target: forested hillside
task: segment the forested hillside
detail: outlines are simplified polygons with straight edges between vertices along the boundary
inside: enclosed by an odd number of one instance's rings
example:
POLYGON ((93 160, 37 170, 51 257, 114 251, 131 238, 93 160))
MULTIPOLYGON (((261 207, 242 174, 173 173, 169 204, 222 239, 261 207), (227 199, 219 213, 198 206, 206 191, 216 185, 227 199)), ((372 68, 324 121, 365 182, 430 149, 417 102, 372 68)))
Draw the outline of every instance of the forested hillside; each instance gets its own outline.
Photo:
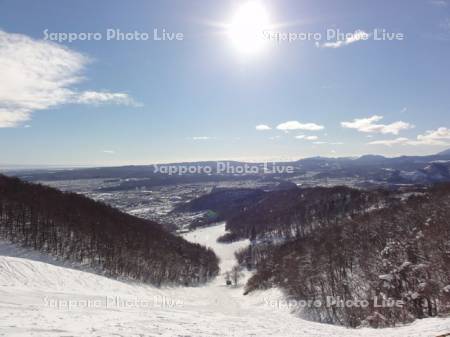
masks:
POLYGON ((218 274, 218 260, 214 252, 199 245, 190 243, 165 231, 159 224, 123 213, 113 208, 74 193, 65 193, 52 188, 24 182, 18 179, 0 175, 0 237, 49 254, 65 260, 76 261, 104 272, 108 275, 115 277, 123 276, 156 285, 169 284, 191 285, 205 282, 218 274))
POLYGON ((249 206, 257 202, 263 198, 265 194, 263 190, 246 188, 215 188, 208 194, 199 197, 185 204, 181 204, 174 212, 183 211, 188 211, 192 212, 205 211, 207 210, 214 214, 212 221, 221 221, 226 220, 244 210, 249 206))
POLYGON ((373 191, 364 191, 340 186, 331 188, 320 187, 268 192, 257 202, 250 205, 237 214, 233 214, 228 220, 227 229, 237 236, 243 238, 249 238, 253 239, 258 236, 274 236, 284 239, 302 236, 319 227, 326 226, 343 218, 384 206, 388 202, 394 202, 388 191, 381 190, 373 191))
MULTIPOLYGON (((312 205, 316 199, 306 198, 298 209, 298 216, 280 220, 281 228, 285 228, 288 222, 298 218, 295 228, 300 229, 304 223, 309 230, 296 230, 296 236, 280 245, 256 243, 237 255, 240 262, 250 268, 256 268, 256 273, 247 283, 247 291, 275 286, 283 288, 290 299, 298 301, 320 301, 320 306, 308 305, 298 308, 302 316, 317 321, 352 326, 368 325, 376 327, 392 326, 419 318, 448 314, 450 307, 450 185, 446 184, 431 188, 423 193, 412 194, 397 201, 371 208, 362 212, 348 212, 347 203, 349 196, 347 192, 338 194, 328 193, 329 202, 322 206, 313 208, 305 205, 312 205), (387 300, 401 301, 402 305, 391 306, 383 302, 387 300), (360 305, 342 305, 341 301, 349 301, 360 305), (311 209, 306 213, 313 217, 308 219, 302 212, 311 209), (330 300, 338 302, 330 305, 330 300)), ((354 191, 352 195, 352 208, 357 209, 367 204, 371 196, 354 191)), ((255 224, 261 221, 266 228, 277 223, 278 215, 264 223, 264 215, 278 212, 274 210, 263 213, 255 224)), ((378 200, 379 191, 371 202, 378 200)))

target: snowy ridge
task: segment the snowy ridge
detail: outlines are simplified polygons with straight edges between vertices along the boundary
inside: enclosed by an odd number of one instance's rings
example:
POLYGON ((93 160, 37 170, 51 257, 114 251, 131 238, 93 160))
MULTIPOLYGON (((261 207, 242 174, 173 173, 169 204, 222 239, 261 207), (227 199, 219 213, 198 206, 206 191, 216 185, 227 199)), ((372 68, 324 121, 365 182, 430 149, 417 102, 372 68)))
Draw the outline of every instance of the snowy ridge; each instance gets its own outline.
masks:
MULTIPOLYGON (((287 308, 269 305, 283 300, 283 294, 277 289, 255 292, 243 297, 241 288, 225 287, 222 275, 205 286, 193 288, 158 288, 109 279, 86 271, 70 268, 39 253, 34 253, 0 241, 0 336, 157 336, 175 337, 180 336, 274 336, 278 337, 309 336, 357 336, 410 337, 437 336, 450 332, 450 319, 437 318, 420 320, 408 326, 384 330, 362 329, 353 330, 302 320, 291 314, 287 308), (141 301, 139 305, 121 306, 113 301, 117 300, 141 301), (72 300, 75 304, 70 308, 54 305, 67 303, 72 300), (102 305, 88 307, 81 304, 95 301, 102 305), (108 300, 113 303, 106 307, 108 300)), ((229 244, 220 244, 215 241, 225 230, 224 223, 216 226, 200 229, 186 234, 185 239, 212 247, 220 258, 221 273, 234 266, 234 251, 248 245, 248 240, 229 244)))

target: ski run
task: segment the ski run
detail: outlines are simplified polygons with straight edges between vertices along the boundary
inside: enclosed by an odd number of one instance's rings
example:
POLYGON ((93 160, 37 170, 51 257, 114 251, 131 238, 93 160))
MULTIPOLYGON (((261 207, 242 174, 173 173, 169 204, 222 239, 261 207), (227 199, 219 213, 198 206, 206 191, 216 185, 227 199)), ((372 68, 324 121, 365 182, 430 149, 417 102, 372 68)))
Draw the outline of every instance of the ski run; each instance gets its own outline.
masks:
POLYGON ((246 271, 240 282, 241 286, 235 287, 225 285, 224 272, 230 270, 235 263, 234 252, 250 243, 246 241, 224 244, 217 243, 216 239, 225 232, 225 224, 221 224, 199 229, 184 235, 187 240, 211 247, 220 259, 221 274, 213 281, 202 287, 157 288, 127 281, 113 280, 80 268, 53 260, 46 256, 0 241, 0 336, 10 337, 17 336, 65 336, 130 336, 204 337, 223 336, 289 337, 300 336, 355 336, 412 337, 439 336, 450 332, 450 318, 434 318, 418 320, 411 325, 377 330, 368 328, 352 329, 307 321, 300 318, 288 308, 281 292, 275 289, 243 295, 243 285, 250 274, 246 271))

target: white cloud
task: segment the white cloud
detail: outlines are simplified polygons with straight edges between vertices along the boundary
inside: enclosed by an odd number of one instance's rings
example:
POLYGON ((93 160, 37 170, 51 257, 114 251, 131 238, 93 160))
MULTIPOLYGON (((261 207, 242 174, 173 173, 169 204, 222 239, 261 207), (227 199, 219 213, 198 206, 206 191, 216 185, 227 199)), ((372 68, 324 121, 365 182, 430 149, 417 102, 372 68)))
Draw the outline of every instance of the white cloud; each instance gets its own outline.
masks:
POLYGON ((32 112, 51 108, 68 103, 104 103, 111 102, 123 104, 130 104, 134 101, 127 94, 89 91, 85 92, 78 92, 72 87, 76 84, 80 83, 83 79, 82 73, 89 60, 86 56, 70 49, 47 41, 33 39, 25 35, 8 33, 0 30, 0 72, 1 76, 0 87, 0 127, 13 127, 31 119, 32 112))
POLYGON ((313 144, 320 145, 328 144, 331 145, 341 145, 345 144, 341 142, 336 142, 320 141, 316 141, 314 142, 313 143, 313 144))
POLYGON ((115 151, 113 150, 103 150, 102 152, 106 154, 112 154, 110 155, 115 154, 115 151))
POLYGON ((318 140, 318 136, 313 136, 299 135, 294 137, 297 139, 302 139, 311 141, 318 140))
POLYGON ((368 144, 373 145, 383 145, 387 146, 400 145, 404 145, 409 143, 407 142, 411 141, 407 138, 406 138, 400 137, 402 138, 398 138, 390 140, 381 140, 373 141, 368 144))
POLYGON ((412 140, 407 138, 398 138, 391 140, 381 140, 373 141, 368 144, 373 145, 384 145, 388 146, 399 145, 410 145, 414 146, 423 145, 450 145, 450 129, 444 127, 440 127, 439 129, 426 131, 425 134, 417 136, 416 140, 412 140))
POLYGON ((191 137, 190 139, 195 140, 208 140, 215 139, 214 137, 204 136, 193 136, 195 137, 191 137))
POLYGON ((136 106, 141 104, 136 103, 128 94, 124 93, 97 92, 95 91, 85 91, 75 96, 74 102, 82 104, 94 104, 111 103, 125 105, 132 105, 136 106))
POLYGON ((348 35, 345 40, 340 40, 333 42, 327 42, 322 44, 316 43, 317 48, 318 47, 325 48, 338 48, 349 45, 356 42, 368 40, 370 36, 371 35, 362 30, 358 30, 353 33, 348 35))
POLYGON ((28 121, 30 118, 30 111, 28 110, 20 110, 17 108, 11 107, 7 109, 5 108, 1 108, 0 106, 0 128, 5 127, 13 127, 22 122, 28 121))
POLYGON ((413 128, 414 126, 408 122, 399 121, 389 124, 377 124, 377 122, 383 119, 383 116, 376 115, 366 118, 355 119, 350 122, 341 122, 341 126, 345 128, 355 129, 361 132, 367 133, 371 133, 392 134, 397 135, 400 131, 413 128))
POLYGON ((417 140, 415 142, 426 145, 446 145, 450 143, 450 129, 449 129, 445 127, 440 127, 439 129, 426 131, 427 132, 423 135, 419 135, 417 136, 417 140))
POLYGON ((314 131, 323 130, 324 126, 313 123, 301 123, 297 121, 288 121, 278 125, 276 128, 279 130, 285 131, 300 130, 314 131))
POLYGON ((267 125, 261 124, 259 126, 258 124, 255 128, 256 130, 261 131, 271 130, 271 127, 267 125))

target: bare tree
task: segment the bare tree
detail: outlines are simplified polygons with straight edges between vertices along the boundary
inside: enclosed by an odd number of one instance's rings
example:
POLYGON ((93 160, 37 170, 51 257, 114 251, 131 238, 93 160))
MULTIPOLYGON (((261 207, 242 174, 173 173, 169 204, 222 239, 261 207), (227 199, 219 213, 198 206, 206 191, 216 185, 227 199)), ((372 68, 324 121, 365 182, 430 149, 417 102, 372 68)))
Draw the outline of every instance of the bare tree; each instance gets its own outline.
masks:
POLYGON ((231 277, 235 286, 237 286, 240 278, 244 275, 243 274, 241 271, 241 267, 238 265, 237 265, 233 267, 231 271, 231 277))
POLYGON ((30 183, 0 175, 0 238, 29 247, 66 260, 81 262, 104 272, 113 277, 124 276, 159 286, 165 283, 188 285, 206 282, 218 274, 218 260, 213 251, 197 244, 190 243, 180 237, 175 236, 166 231, 160 224, 132 216, 104 204, 74 193, 65 193, 52 188, 30 183))
MULTIPOLYGON (((293 238, 282 233, 285 243, 278 245, 261 243, 253 248, 253 263, 257 270, 247 283, 246 293, 256 289, 264 289, 275 286, 283 288, 289 297, 298 300, 318 300, 324 304, 329 297, 342 301, 366 301, 369 305, 363 308, 346 305, 336 305, 305 308, 302 314, 308 319, 354 327, 362 325, 377 327, 393 326, 399 323, 406 323, 418 318, 449 314, 450 292, 450 243, 450 184, 440 184, 403 199, 388 191, 366 191, 360 195, 349 188, 315 189, 317 193, 311 194, 311 198, 301 199, 305 206, 282 209, 284 213, 304 211, 300 224, 307 229, 304 233, 293 238), (389 303, 402 302, 400 306, 389 303)), ((275 228, 287 228, 290 219, 274 217, 274 207, 265 209, 260 203, 257 216, 263 219, 273 219, 275 228)), ((244 266, 248 250, 237 253, 239 263, 244 266)), ((266 223, 261 219, 259 230, 267 230, 266 223)))

